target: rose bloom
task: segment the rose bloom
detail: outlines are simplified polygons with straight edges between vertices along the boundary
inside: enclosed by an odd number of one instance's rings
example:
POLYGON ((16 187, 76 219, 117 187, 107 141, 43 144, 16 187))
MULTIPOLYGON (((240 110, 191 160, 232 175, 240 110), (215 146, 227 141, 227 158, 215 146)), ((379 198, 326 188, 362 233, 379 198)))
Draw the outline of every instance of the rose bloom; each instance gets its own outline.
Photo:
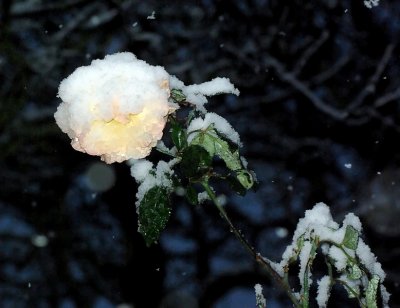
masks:
POLYGON ((152 66, 143 61, 136 58, 132 53, 125 52, 107 56, 101 60, 93 60, 89 66, 80 67, 60 83, 58 95, 62 101, 54 115, 58 125, 71 139, 72 147, 79 151, 98 156, 107 163, 120 162, 130 159, 138 159, 146 157, 161 138, 168 114, 176 109, 174 104, 169 102, 169 75, 161 66, 152 66))

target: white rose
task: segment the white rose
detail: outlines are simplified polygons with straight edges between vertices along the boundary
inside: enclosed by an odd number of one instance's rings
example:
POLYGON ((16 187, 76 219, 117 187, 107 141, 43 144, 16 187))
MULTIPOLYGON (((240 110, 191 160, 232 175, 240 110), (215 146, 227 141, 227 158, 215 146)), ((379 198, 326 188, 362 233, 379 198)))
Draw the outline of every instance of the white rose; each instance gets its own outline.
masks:
POLYGON ((130 159, 138 159, 146 157, 161 138, 168 114, 175 109, 174 105, 168 102, 170 93, 169 86, 169 75, 161 66, 152 66, 143 61, 138 59, 131 53, 125 52, 107 56, 101 60, 95 60, 88 66, 80 67, 60 83, 58 95, 62 101, 55 114, 55 118, 58 125, 71 139, 71 143, 74 149, 93 155, 99 155, 106 163, 121 162, 130 159))

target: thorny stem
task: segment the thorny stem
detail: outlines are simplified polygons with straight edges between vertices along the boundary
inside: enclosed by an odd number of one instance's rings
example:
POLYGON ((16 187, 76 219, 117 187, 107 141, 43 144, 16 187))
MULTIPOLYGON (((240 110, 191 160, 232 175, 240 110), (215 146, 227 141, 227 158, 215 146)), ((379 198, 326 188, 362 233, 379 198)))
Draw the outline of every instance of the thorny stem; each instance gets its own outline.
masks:
POLYGON ((256 261, 258 263, 264 267, 268 274, 285 292, 293 304, 295 308, 300 308, 301 306, 292 291, 287 281, 284 280, 271 266, 260 254, 255 251, 255 250, 244 237, 241 233, 234 225, 228 216, 225 210, 218 200, 215 194, 209 185, 208 181, 203 181, 202 185, 210 198, 219 211, 221 216, 228 224, 231 230, 240 242, 248 252, 256 261))

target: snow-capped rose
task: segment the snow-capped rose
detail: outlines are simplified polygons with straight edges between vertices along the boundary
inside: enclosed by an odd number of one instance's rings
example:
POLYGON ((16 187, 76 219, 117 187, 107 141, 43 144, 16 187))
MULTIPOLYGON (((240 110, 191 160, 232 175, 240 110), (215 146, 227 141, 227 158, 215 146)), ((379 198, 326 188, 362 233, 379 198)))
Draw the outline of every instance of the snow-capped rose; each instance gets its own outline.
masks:
POLYGON ((169 85, 169 75, 161 66, 152 66, 143 61, 136 58, 132 53, 125 52, 107 56, 101 60, 95 60, 88 66, 84 66, 77 69, 68 77, 60 83, 58 95, 62 101, 55 114, 57 125, 70 137, 73 148, 79 151, 98 156, 107 163, 120 162, 130 159, 138 159, 146 157, 161 138, 168 114, 176 108, 168 100, 170 94, 169 85))

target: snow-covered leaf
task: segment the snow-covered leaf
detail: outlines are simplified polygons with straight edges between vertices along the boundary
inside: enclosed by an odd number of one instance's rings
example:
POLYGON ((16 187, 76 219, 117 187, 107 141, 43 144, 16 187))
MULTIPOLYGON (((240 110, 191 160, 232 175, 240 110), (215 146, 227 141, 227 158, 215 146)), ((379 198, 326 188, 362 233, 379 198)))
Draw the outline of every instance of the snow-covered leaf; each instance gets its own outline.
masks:
POLYGON ((224 140, 218 135, 214 129, 210 128, 206 130, 198 132, 198 134, 192 139, 191 144, 198 145, 202 147, 212 156, 216 155, 222 159, 225 163, 228 169, 235 172, 236 177, 239 182, 245 189, 249 189, 253 186, 254 182, 253 176, 248 171, 244 169, 240 158, 238 150, 232 150, 228 142, 224 140))
POLYGON ((356 263, 351 263, 353 264, 349 264, 347 268, 347 276, 349 279, 356 280, 361 278, 362 276, 362 272, 360 268, 356 263))
POLYGON ((357 249, 359 234, 357 230, 353 227, 351 225, 347 225, 346 228, 345 235, 342 244, 346 247, 350 249, 355 250, 357 249))
POLYGON ((373 275, 373 277, 369 280, 368 285, 366 292, 366 300, 367 308, 376 308, 378 307, 377 302, 377 292, 380 281, 380 279, 378 275, 373 275))
POLYGON ((149 246, 157 241, 161 233, 164 229, 168 221, 170 214, 170 209, 169 192, 167 188, 160 186, 155 186, 148 190, 145 194, 139 205, 139 231, 145 239, 147 246, 149 246))
POLYGON ((178 103, 182 102, 186 100, 186 96, 183 94, 182 90, 178 89, 172 89, 170 94, 172 99, 176 102, 178 103))

